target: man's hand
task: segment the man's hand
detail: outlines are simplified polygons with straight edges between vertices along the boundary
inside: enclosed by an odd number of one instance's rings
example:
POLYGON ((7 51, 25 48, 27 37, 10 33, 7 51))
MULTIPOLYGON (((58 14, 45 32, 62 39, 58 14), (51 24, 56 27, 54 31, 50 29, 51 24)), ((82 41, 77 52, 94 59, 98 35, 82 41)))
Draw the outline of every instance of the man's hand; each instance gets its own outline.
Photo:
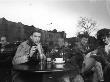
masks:
POLYGON ((31 58, 34 53, 35 53, 36 49, 38 49, 37 46, 32 46, 32 47, 30 51, 30 56, 31 58))

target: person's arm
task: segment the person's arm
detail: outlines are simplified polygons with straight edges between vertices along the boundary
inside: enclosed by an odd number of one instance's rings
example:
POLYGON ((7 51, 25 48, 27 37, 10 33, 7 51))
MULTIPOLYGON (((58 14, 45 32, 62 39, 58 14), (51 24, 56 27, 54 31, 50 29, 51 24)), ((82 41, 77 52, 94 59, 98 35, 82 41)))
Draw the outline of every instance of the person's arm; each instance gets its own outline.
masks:
POLYGON ((15 55, 12 62, 14 64, 19 64, 24 63, 28 61, 28 55, 29 57, 28 53, 29 55, 29 49, 30 47, 24 43, 20 44, 22 45, 18 45, 20 46, 18 47, 15 55))

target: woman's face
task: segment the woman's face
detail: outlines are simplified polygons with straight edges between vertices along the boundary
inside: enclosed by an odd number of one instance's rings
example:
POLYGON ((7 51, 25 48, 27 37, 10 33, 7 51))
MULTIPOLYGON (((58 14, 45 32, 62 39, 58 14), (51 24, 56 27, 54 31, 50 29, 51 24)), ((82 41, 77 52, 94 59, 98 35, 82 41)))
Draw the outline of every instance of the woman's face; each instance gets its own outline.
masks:
POLYGON ((105 42, 106 44, 110 44, 110 34, 109 36, 105 38, 105 42))

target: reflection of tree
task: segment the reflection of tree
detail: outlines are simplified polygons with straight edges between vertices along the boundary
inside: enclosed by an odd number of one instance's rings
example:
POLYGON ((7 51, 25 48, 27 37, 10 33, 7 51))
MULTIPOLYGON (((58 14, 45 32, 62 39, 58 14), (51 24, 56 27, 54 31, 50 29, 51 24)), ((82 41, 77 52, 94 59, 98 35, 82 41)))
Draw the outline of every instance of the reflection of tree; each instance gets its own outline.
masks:
POLYGON ((96 21, 93 20, 86 17, 80 17, 80 19, 78 23, 78 27, 83 30, 83 31, 88 33, 89 34, 96 30, 95 26, 96 28, 96 21))

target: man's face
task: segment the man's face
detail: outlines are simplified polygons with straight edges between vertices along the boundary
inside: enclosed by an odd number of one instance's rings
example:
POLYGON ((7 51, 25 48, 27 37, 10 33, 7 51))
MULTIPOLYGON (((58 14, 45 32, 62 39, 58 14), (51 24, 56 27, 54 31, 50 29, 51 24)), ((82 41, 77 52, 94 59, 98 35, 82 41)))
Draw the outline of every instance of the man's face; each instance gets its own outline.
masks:
POLYGON ((42 33, 34 32, 32 36, 31 34, 31 38, 34 43, 39 43, 40 42, 41 34, 42 33))
POLYGON ((1 43, 2 45, 6 44, 7 40, 6 42, 6 37, 1 37, 1 43))
POLYGON ((88 41, 88 38, 83 37, 81 40, 81 43, 84 45, 86 45, 88 41))

